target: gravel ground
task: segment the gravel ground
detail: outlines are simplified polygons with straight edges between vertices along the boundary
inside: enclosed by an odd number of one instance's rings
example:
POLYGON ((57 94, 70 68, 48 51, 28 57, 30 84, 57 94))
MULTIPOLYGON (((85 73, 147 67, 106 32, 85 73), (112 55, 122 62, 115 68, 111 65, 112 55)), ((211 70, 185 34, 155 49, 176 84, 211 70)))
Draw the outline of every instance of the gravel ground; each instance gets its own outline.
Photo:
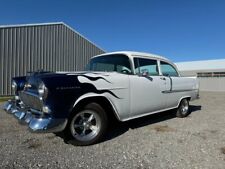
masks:
POLYGON ((17 120, 0 109, 0 168, 80 168, 171 168, 200 168, 225 169, 225 93, 201 92, 201 99, 191 102, 192 114, 188 117, 183 119, 175 118, 173 114, 173 110, 123 123, 115 123, 115 127, 109 131, 106 140, 98 144, 86 147, 77 147, 70 144, 66 143, 61 135, 49 134, 35 134, 28 131, 26 126, 22 126, 18 124, 17 120))

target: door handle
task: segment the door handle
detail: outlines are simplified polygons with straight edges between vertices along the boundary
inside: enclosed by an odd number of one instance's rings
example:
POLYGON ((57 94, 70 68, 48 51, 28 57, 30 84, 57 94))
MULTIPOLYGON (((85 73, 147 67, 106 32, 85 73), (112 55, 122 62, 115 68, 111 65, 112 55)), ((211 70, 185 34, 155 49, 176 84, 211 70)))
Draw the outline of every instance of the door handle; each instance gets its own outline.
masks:
POLYGON ((166 78, 164 77, 160 77, 161 80, 166 80, 166 78))

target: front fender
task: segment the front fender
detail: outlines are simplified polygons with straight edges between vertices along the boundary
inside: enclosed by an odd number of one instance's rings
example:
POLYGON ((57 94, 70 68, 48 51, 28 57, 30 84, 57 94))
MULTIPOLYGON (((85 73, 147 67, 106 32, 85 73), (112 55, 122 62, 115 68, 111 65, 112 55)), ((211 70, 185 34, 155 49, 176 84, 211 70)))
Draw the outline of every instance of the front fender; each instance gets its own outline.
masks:
POLYGON ((67 117, 73 109, 76 104, 80 102, 80 101, 89 97, 97 97, 99 96, 107 98, 120 120, 129 116, 129 77, 126 75, 121 75, 116 73, 112 73, 104 76, 97 75, 95 74, 87 73, 85 74, 65 74, 43 75, 41 78, 44 82, 49 90, 48 97, 46 101, 46 105, 50 105, 55 113, 54 116, 61 117, 67 117))
POLYGON ((102 97, 106 99, 110 104, 110 105, 112 108, 115 114, 116 118, 120 121, 121 121, 118 111, 116 108, 116 107, 113 103, 111 99, 106 97, 104 94, 88 93, 86 94, 85 94, 79 97, 75 102, 73 106, 73 109, 76 109, 76 106, 85 99, 91 99, 95 97, 102 97))

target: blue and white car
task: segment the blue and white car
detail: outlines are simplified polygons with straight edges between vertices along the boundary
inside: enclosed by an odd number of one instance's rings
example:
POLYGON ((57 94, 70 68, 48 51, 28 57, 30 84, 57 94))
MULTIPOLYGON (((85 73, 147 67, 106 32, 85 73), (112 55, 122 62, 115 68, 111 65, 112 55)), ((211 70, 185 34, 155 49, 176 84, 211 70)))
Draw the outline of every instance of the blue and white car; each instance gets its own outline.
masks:
POLYGON ((99 55, 91 58, 86 70, 81 72, 35 72, 28 76, 12 78, 12 87, 15 92, 15 96, 13 100, 9 100, 4 107, 6 111, 15 115, 21 123, 27 123, 31 131, 36 132, 59 132, 63 131, 73 139, 76 145, 89 145, 99 142, 105 135, 111 115, 115 116, 120 121, 124 121, 172 109, 176 109, 176 115, 179 117, 185 117, 190 113, 189 108, 189 101, 196 99, 199 95, 199 85, 196 77, 181 77, 175 65, 169 60, 163 57, 152 54, 125 51, 123 52, 116 52, 99 55))

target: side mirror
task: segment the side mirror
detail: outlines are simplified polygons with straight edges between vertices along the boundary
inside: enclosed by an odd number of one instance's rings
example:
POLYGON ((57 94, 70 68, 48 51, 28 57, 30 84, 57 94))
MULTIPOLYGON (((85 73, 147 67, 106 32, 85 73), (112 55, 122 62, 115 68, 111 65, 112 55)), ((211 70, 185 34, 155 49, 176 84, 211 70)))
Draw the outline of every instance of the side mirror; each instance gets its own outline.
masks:
POLYGON ((153 80, 153 78, 149 76, 149 72, 147 71, 142 72, 140 75, 142 77, 144 77, 151 81, 153 80))
POLYGON ((149 76, 149 71, 147 69, 143 69, 142 71, 141 69, 141 76, 145 76, 143 77, 149 76))

